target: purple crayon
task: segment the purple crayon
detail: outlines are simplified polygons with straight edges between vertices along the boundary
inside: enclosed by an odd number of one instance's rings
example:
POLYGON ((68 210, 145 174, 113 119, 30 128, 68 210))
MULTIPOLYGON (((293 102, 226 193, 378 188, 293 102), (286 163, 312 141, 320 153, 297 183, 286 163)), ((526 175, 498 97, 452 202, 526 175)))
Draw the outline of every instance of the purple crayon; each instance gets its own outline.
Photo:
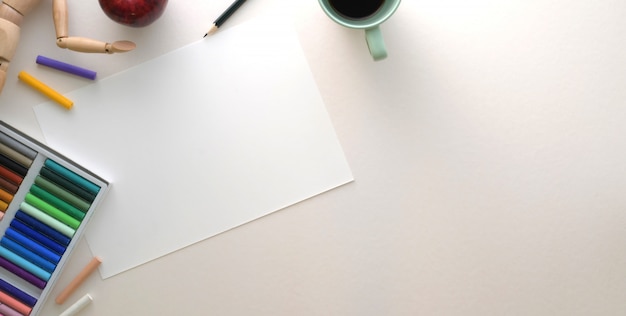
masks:
POLYGON ((0 257, 0 267, 1 267, 7 270, 20 277, 26 281, 37 287, 37 288, 44 289, 47 283, 47 282, 40 279, 36 276, 16 265, 2 257, 0 257))
POLYGON ((94 80, 96 76, 96 72, 66 63, 46 57, 38 55, 36 61, 36 63, 69 73, 89 79, 94 80))

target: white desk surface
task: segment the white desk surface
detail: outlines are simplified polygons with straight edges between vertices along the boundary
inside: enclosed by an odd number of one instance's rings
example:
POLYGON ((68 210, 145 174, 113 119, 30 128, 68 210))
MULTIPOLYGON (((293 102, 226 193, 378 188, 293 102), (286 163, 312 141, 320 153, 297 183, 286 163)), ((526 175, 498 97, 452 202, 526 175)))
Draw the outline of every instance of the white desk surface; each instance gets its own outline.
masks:
MULTIPOLYGON (((221 31, 284 5, 290 5, 304 51, 357 181, 103 281, 94 273, 62 307, 49 300, 44 315, 55 315, 87 292, 95 301, 79 315, 591 315, 624 315, 626 311, 626 136, 626 57, 626 2, 616 0, 588 1, 404 0, 396 14, 383 25, 390 58, 377 64, 369 58, 361 31, 341 28, 327 19, 315 0, 301 1, 249 1, 225 24, 221 31)), ((218 15, 230 4, 230 0, 170 1, 164 17, 145 29, 130 29, 106 19, 96 1, 70 1, 70 34, 107 40, 130 39, 139 45, 135 52, 109 56, 81 54, 58 49, 54 43, 50 1, 45 1, 25 19, 19 50, 11 66, 7 85, 0 99, 0 118, 38 139, 44 139, 31 108, 46 99, 16 81, 19 70, 27 70, 64 92, 89 84, 88 80, 74 79, 34 65, 36 54, 94 67, 101 78, 199 39, 218 15)), ((82 240, 58 283, 67 284, 92 257, 86 243, 82 240)))

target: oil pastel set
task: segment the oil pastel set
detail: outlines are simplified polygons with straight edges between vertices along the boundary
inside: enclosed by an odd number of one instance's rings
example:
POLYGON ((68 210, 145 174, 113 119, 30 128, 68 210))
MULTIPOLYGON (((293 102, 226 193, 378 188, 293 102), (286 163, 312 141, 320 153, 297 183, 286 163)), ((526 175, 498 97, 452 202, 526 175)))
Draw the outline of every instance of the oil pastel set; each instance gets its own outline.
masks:
POLYGON ((76 243, 83 232, 96 207, 107 192, 109 185, 107 181, 5 123, 0 120, 0 214, 2 218, 0 222, 0 315, 36 315, 61 272, 76 243))

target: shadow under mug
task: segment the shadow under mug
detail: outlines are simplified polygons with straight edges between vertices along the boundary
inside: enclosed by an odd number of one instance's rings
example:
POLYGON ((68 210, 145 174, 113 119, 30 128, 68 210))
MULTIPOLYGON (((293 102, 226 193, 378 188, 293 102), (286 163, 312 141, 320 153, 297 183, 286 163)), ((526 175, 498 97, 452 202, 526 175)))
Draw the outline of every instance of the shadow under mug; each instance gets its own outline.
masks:
MULTIPOLYGON (((387 51, 383 36, 379 26, 390 17, 391 17, 400 4, 401 0, 372 0, 372 1, 381 3, 374 13, 363 17, 351 17, 342 13, 336 9, 333 3, 355 3, 358 1, 350 0, 319 0, 320 5, 328 17, 337 23, 345 27, 357 29, 364 29, 366 41, 371 55, 375 61, 381 60, 387 57, 387 51)), ((355 9, 360 9, 362 5, 354 5, 355 9)), ((370 0, 361 0, 361 4, 370 0)))

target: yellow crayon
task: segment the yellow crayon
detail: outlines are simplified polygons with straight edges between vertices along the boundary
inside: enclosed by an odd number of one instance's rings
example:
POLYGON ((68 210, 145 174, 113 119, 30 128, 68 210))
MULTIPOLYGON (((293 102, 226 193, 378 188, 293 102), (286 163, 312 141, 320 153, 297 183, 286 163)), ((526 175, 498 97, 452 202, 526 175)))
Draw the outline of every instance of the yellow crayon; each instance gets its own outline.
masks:
POLYGON ((31 75, 24 71, 22 71, 18 74, 18 78, 43 94, 47 96, 69 110, 73 107, 73 101, 70 100, 54 90, 38 80, 31 75))

